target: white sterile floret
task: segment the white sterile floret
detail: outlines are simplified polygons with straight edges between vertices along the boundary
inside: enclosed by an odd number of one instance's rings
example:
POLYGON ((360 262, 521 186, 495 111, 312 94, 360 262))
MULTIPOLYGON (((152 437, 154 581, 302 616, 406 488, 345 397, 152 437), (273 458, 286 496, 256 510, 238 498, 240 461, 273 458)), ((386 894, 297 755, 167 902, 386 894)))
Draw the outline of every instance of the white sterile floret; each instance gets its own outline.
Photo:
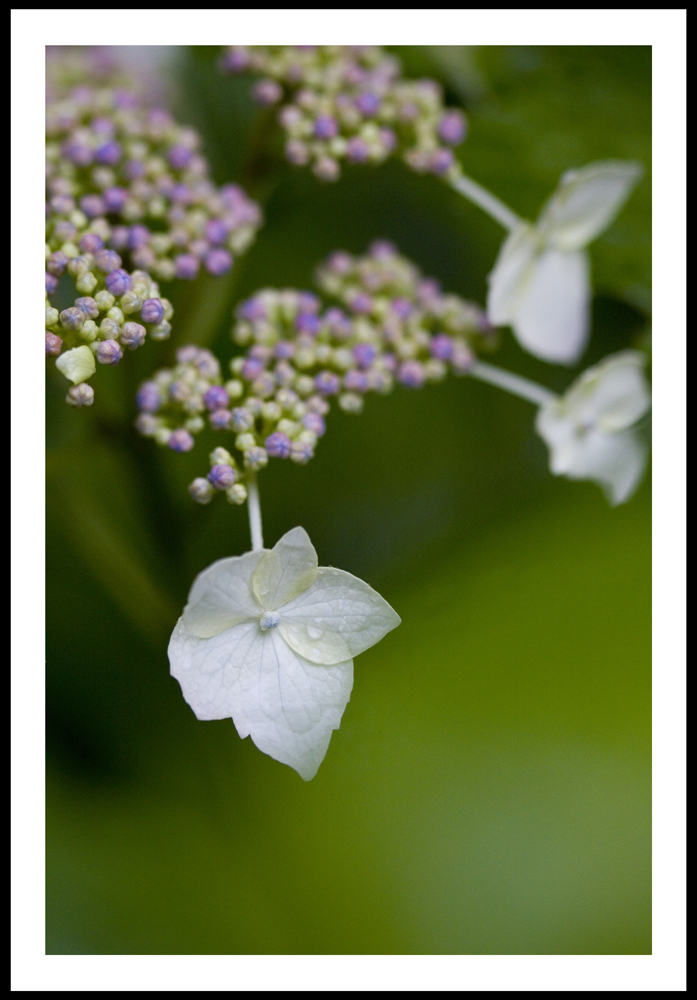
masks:
POLYGON ((577 480, 588 479, 599 483, 604 489, 610 503, 616 505, 625 502, 633 495, 643 476, 648 452, 648 445, 634 425, 650 408, 650 390, 644 374, 645 356, 638 351, 625 351, 608 357, 581 375, 563 396, 544 405, 538 412, 536 428, 550 449, 550 468, 553 473, 577 480))
POLYGON ((257 748, 295 769, 306 782, 314 776, 326 753, 332 731, 338 728, 353 685, 353 657, 378 642, 386 633, 400 624, 400 619, 386 601, 363 581, 342 570, 318 567, 317 554, 305 530, 298 526, 283 536, 273 548, 219 560, 202 572, 193 583, 184 612, 173 632, 168 650, 172 675, 179 681, 185 699, 199 720, 232 718, 241 738, 250 735, 257 748))
POLYGON ((632 162, 606 161, 590 164, 580 170, 564 173, 556 191, 544 207, 535 225, 523 222, 514 228, 503 244, 493 270, 489 276, 488 317, 495 325, 510 325, 522 347, 532 354, 549 362, 573 364, 582 354, 588 340, 591 291, 589 258, 585 247, 611 224, 642 174, 641 165, 632 162))
POLYGON ((95 358, 89 347, 81 346, 62 353, 56 360, 56 366, 63 375, 75 384, 82 382, 94 375, 96 368, 95 358))

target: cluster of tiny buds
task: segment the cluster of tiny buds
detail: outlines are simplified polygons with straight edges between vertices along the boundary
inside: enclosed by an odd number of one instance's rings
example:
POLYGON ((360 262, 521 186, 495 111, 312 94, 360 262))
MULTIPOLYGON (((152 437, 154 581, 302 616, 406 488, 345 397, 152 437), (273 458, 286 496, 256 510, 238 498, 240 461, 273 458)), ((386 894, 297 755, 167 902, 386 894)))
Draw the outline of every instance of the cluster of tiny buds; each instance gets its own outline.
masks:
POLYGON ((458 109, 444 107, 442 89, 434 80, 402 80, 399 60, 373 46, 236 46, 227 50, 223 58, 223 69, 235 73, 249 71, 262 76, 253 89, 253 96, 262 105, 281 105, 277 117, 286 134, 286 158, 297 167, 312 163, 312 170, 322 181, 333 181, 339 178, 341 159, 353 163, 380 163, 397 151, 413 170, 454 178, 461 172, 451 148, 463 142, 467 129, 466 116, 458 109))
MULTIPOLYGON (((398 254, 392 245, 380 240, 361 258, 342 252, 333 253, 319 271, 320 284, 345 305, 325 307, 316 295, 306 291, 265 289, 238 305, 232 339, 247 350, 230 361, 230 380, 223 381, 220 363, 209 351, 189 345, 178 350, 176 367, 159 371, 139 388, 137 430, 175 451, 189 451, 194 445, 194 436, 206 428, 234 433, 234 460, 212 463, 226 467, 192 483, 191 495, 206 504, 216 492, 243 485, 244 476, 267 465, 269 458, 287 459, 304 465, 312 458, 333 398, 345 413, 361 413, 367 392, 390 393, 396 381, 409 389, 442 380, 449 372, 465 375, 475 359, 473 345, 485 345, 492 332, 480 308, 455 296, 442 294, 436 282, 421 277, 416 267, 398 254)), ((227 497, 241 503, 239 489, 227 497)))
MULTIPOLYGON (((209 178, 207 164, 199 151, 199 137, 193 130, 177 125, 167 111, 142 109, 133 93, 121 90, 99 90, 80 85, 67 98, 54 101, 47 107, 47 138, 46 353, 54 358, 81 341, 90 346, 101 364, 118 364, 123 348, 134 349, 142 344, 147 334, 155 340, 169 337, 172 308, 159 294, 156 281, 195 278, 202 267, 212 275, 222 275, 232 267, 234 256, 246 251, 261 224, 261 211, 236 184, 218 189, 209 178), (78 294, 73 306, 59 313, 50 303, 64 272, 71 277, 78 294)), ((73 388, 67 398, 74 405, 87 405, 85 391, 76 392, 73 388)))

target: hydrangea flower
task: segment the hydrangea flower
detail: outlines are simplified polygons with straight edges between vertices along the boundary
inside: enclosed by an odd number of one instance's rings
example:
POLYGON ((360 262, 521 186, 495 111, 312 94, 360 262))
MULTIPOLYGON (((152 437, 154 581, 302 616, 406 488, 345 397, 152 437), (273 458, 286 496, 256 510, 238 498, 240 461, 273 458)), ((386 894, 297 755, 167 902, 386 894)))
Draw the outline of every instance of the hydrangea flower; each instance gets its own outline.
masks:
POLYGON ((644 374, 645 356, 637 351, 625 351, 610 356, 581 375, 572 385, 563 397, 553 399, 540 407, 535 427, 550 448, 550 468, 553 473, 577 480, 590 479, 602 485, 610 504, 615 505, 623 503, 633 495, 643 475, 649 447, 635 427, 637 422, 650 409, 650 390, 644 374))
POLYGON ((241 739, 249 735, 260 750, 295 769, 306 782, 313 778, 325 756, 333 730, 338 728, 353 686, 353 657, 375 644, 402 621, 387 602, 368 585, 348 572, 318 565, 317 554, 305 530, 298 526, 283 536, 271 550, 264 549, 216 561, 195 579, 187 604, 172 634, 168 650, 172 675, 179 681, 185 699, 201 721, 232 717, 241 739))
POLYGON ((522 222, 514 227, 503 244, 493 270, 489 276, 488 317, 496 325, 510 325, 521 346, 537 357, 553 363, 573 364, 582 354, 588 340, 591 291, 588 254, 584 248, 610 225, 641 175, 641 165, 631 162, 605 161, 590 164, 580 170, 565 172, 556 191, 544 207, 536 224, 522 222))

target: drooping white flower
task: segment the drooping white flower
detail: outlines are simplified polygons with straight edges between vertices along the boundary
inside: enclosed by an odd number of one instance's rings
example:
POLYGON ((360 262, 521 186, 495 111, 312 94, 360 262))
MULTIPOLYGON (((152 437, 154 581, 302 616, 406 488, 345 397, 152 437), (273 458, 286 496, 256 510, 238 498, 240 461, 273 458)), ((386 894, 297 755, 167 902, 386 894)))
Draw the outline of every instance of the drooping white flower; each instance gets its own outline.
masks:
POLYGON ((402 621, 386 601, 367 584, 346 571, 318 565, 317 554, 305 530, 298 527, 285 534, 271 550, 254 551, 215 562, 195 578, 187 604, 172 634, 168 650, 172 675, 179 681, 185 699, 201 721, 231 717, 241 738, 250 735, 259 749, 296 770, 306 782, 314 776, 326 753, 333 729, 338 728, 353 685, 353 657, 375 644, 402 621))
POLYGON ((489 275, 488 318, 496 325, 510 325, 521 346, 537 357, 553 363, 573 364, 582 354, 588 340, 591 292, 589 259, 585 247, 611 224, 643 172, 641 166, 634 162, 602 161, 564 174, 556 191, 544 207, 535 225, 523 221, 513 229, 503 244, 493 270, 489 275))
POLYGON ((541 407, 537 414, 536 429, 550 448, 550 468, 553 473, 577 480, 588 479, 599 483, 604 489, 610 504, 616 505, 627 501, 639 485, 646 465, 648 446, 634 426, 650 407, 650 390, 644 374, 645 356, 637 351, 625 351, 610 356, 585 372, 572 384, 563 397, 552 400, 541 407))

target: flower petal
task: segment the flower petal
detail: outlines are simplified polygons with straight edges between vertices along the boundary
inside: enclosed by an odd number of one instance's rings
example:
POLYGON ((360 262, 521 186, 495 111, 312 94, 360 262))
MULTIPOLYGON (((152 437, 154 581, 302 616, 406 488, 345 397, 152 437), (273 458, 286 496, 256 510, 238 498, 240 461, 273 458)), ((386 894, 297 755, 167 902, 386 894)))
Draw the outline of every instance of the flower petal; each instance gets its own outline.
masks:
POLYGON ((502 245, 494 268, 488 277, 489 287, 487 303, 487 316, 494 325, 507 325, 513 321, 517 311, 517 305, 521 287, 533 264, 538 247, 538 238, 534 227, 524 222, 510 233, 502 245))
POLYGON ((314 583, 293 601, 279 609, 281 619, 279 630, 286 642, 298 653, 315 664, 335 664, 357 655, 382 639, 386 633, 399 625, 401 620, 387 602, 365 582, 345 571, 324 567, 319 569, 314 583))
POLYGON ((306 531, 299 526, 284 534, 271 551, 265 553, 252 577, 252 589, 261 606, 266 609, 275 610, 287 603, 307 589, 313 582, 317 574, 318 565, 317 554, 306 531))
POLYGON ((624 430, 631 426, 647 412, 651 404, 649 385, 644 375, 646 357, 640 351, 622 351, 607 357, 597 365, 583 373, 566 394, 566 402, 583 423, 593 422, 601 430, 608 432, 624 430))
POLYGON ((96 370, 96 364, 94 355, 88 346, 83 345, 64 352, 56 359, 55 365, 63 375, 75 384, 81 383, 92 376, 96 370))
POLYGON ((549 248, 538 255, 533 266, 528 271, 520 287, 514 317, 509 321, 520 344, 530 353, 548 362, 572 365, 583 353, 588 339, 590 292, 588 256, 584 250, 566 254, 549 248))
POLYGON ((585 247, 609 226, 627 199, 632 189, 641 177, 643 170, 639 163, 628 161, 602 161, 593 163, 577 171, 570 171, 564 174, 556 191, 542 210, 538 223, 538 228, 552 246, 561 251, 574 251, 585 247))
POLYGON ((262 632, 256 623, 241 624, 210 639, 200 639, 187 632, 180 621, 173 633, 169 648, 171 673, 180 683, 184 697, 200 720, 232 717, 241 739, 249 735, 258 748, 275 759, 292 767, 308 782, 314 776, 326 753, 333 728, 337 729, 352 689, 353 665, 351 660, 321 667, 309 662, 289 648, 277 631, 262 632))
POLYGON ((191 588, 181 621, 188 632, 200 638, 210 638, 238 624, 260 616, 262 609, 255 600, 251 588, 252 576, 264 555, 264 551, 247 552, 242 556, 225 558, 215 562, 197 576, 191 588))

